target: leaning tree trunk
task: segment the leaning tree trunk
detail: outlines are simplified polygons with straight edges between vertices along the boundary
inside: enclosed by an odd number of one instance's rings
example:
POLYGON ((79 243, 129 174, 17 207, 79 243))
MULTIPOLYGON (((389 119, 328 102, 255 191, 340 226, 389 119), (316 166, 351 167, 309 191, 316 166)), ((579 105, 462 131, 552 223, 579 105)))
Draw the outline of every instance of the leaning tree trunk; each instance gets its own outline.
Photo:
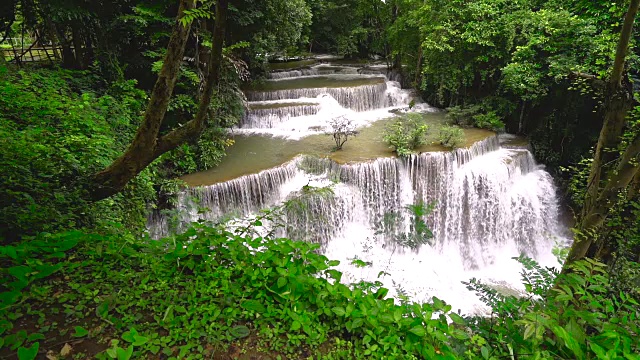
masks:
POLYGON ((195 0, 180 0, 180 8, 169 43, 163 66, 152 92, 143 121, 138 129, 134 139, 125 153, 107 168, 93 176, 89 189, 91 200, 100 200, 120 192, 127 184, 131 180, 153 161, 163 154, 190 140, 197 139, 205 128, 210 103, 214 87, 219 82, 222 59, 222 51, 225 33, 228 5, 228 0, 218 0, 216 6, 216 16, 213 37, 212 55, 209 64, 209 73, 201 99, 196 117, 183 126, 176 129, 163 136, 158 135, 165 116, 170 98, 177 79, 191 25, 183 26, 180 21, 185 10, 193 9, 195 5, 195 0))
POLYGON ((589 256, 595 256, 613 253, 614 243, 596 243, 596 233, 606 219, 609 211, 615 203, 619 195, 625 191, 633 179, 638 176, 638 157, 640 153, 640 135, 631 141, 620 158, 616 161, 617 152, 627 121, 627 113, 635 105, 631 88, 624 80, 625 60, 633 30, 634 21, 640 5, 640 0, 632 0, 626 14, 618 45, 612 73, 608 82, 604 85, 605 119, 599 138, 589 176, 584 204, 577 227, 578 231, 566 262, 565 267, 573 262, 589 256), (618 164, 607 172, 607 166, 612 163, 618 164))
POLYGON ((74 22, 71 27, 72 33, 72 41, 74 48, 75 64, 75 68, 80 69, 85 69, 85 64, 84 62, 85 56, 81 34, 78 22, 74 22))

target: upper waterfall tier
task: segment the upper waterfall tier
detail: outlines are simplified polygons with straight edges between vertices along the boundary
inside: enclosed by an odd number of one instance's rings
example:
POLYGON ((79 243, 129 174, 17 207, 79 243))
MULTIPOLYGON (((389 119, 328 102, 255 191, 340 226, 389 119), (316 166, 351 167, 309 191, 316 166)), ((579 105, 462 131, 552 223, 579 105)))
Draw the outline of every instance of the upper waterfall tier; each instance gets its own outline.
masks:
POLYGON ((393 97, 388 96, 387 91, 387 85, 384 81, 375 83, 371 85, 365 85, 346 87, 303 88, 266 91, 248 91, 246 94, 249 101, 264 101, 283 100, 305 98, 312 98, 327 94, 336 100, 342 107, 359 112, 400 105, 395 103, 393 97))
POLYGON ((317 114, 321 109, 320 103, 311 103, 289 102, 285 103, 277 102, 275 103, 250 103, 250 104, 240 124, 240 128, 273 128, 280 124, 288 121, 294 117, 308 116, 317 114))
POLYGON ((421 111, 426 108, 420 106, 423 102, 410 90, 402 89, 401 78, 397 72, 391 71, 385 66, 359 64, 361 65, 328 64, 310 65, 303 62, 293 62, 299 68, 291 68, 285 63, 279 64, 280 70, 268 74, 269 79, 255 82, 244 90, 248 102, 245 115, 237 127, 237 133, 245 135, 269 135, 289 139, 298 139, 331 131, 331 120, 345 117, 355 127, 359 129, 366 127, 379 120, 395 116, 389 111, 407 108, 409 104, 414 104, 414 111, 421 111))
MULTIPOLYGON (((321 64, 313 67, 294 70, 272 72, 268 74, 268 78, 273 79, 286 79, 302 77, 338 74, 348 74, 352 75, 360 73, 360 71, 357 67, 341 66, 334 66, 326 64, 321 64)), ((368 73, 380 75, 384 72, 368 73)))

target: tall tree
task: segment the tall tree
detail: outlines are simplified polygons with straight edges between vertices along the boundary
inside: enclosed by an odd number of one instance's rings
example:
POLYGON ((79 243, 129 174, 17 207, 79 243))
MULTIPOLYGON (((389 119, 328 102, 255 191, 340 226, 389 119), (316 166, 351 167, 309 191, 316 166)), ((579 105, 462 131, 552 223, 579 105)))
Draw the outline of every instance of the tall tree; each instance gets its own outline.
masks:
POLYGON ((640 132, 633 134, 630 140, 623 143, 623 135, 628 123, 628 113, 635 104, 632 87, 625 75, 625 62, 633 29, 634 21, 640 5, 640 0, 631 0, 624 21, 618 44, 612 72, 607 81, 600 80, 593 76, 580 74, 584 78, 591 80, 595 87, 600 88, 604 95, 605 120, 598 141, 590 171, 585 200, 577 228, 578 232, 567 259, 566 265, 586 257, 605 258, 614 251, 616 244, 604 237, 598 240, 597 233, 620 196, 627 199, 637 193, 640 180, 640 132))
POLYGON ((228 0, 217 0, 215 10, 215 22, 213 34, 211 56, 208 66, 208 74, 198 106, 198 110, 194 119, 181 126, 161 136, 160 132, 171 96, 178 77, 191 26, 190 22, 181 21, 184 15, 195 9, 195 0, 180 0, 180 6, 164 60, 163 65, 151 94, 143 120, 132 142, 126 151, 107 168, 93 175, 88 187, 91 200, 101 200, 117 193, 125 187, 127 183, 158 157, 184 143, 198 138, 204 130, 210 113, 209 107, 215 86, 220 78, 223 48, 226 28, 228 9, 228 0))

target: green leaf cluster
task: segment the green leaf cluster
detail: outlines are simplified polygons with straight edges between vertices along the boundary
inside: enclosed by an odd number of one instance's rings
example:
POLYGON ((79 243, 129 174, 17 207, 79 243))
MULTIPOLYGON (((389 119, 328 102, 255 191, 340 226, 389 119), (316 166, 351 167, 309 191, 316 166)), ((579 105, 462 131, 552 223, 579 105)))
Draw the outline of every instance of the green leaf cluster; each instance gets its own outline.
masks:
POLYGON ((147 171, 126 188, 124 193, 106 203, 92 204, 86 201, 85 188, 89 174, 108 166, 127 145, 138 124, 146 99, 145 93, 135 88, 135 82, 118 82, 107 88, 98 88, 91 73, 60 70, 31 69, 10 72, 0 80, 0 159, 4 174, 0 182, 0 216, 3 220, 0 238, 13 238, 45 231, 96 226, 113 220, 133 227, 143 223, 146 215, 145 202, 156 197, 150 182, 151 171, 147 171))
POLYGON ((454 149, 464 146, 466 142, 464 131, 461 127, 446 125, 440 128, 440 131, 438 136, 438 140, 440 144, 446 147, 454 149))
POLYGON ((418 113, 408 113, 392 121, 385 129, 383 135, 383 139, 398 156, 405 157, 410 155, 417 147, 425 144, 428 127, 422 114, 418 113))

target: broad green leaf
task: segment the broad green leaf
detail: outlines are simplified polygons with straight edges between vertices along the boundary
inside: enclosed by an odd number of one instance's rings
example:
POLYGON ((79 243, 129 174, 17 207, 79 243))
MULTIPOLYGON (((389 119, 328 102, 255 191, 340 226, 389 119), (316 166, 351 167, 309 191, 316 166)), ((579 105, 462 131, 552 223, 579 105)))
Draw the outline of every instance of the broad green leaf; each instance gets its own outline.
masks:
POLYGON ((17 353, 18 357, 19 360, 31 360, 35 359, 38 353, 39 347, 39 343, 35 343, 30 347, 21 347, 19 348, 17 353))
POLYGON ((255 300, 248 300, 242 303, 242 307, 248 310, 254 311, 258 313, 264 313, 266 310, 264 306, 259 301, 255 300))
POLYGON ((88 335, 89 331, 84 328, 80 326, 75 326, 75 332, 71 335, 74 337, 83 337, 87 335, 88 335))
POLYGON ((487 347, 483 346, 482 348, 481 346, 481 353, 483 358, 485 359, 489 359, 489 349, 487 347))
POLYGON ((534 335, 536 327, 532 324, 530 324, 526 326, 524 335, 524 339, 526 340, 530 338, 530 337, 534 335))
POLYGON ((453 322, 460 325, 464 325, 466 323, 464 319, 462 317, 455 313, 450 313, 449 316, 453 322))
POLYGON ((240 325, 234 327, 230 330, 230 334, 234 337, 239 339, 242 338, 248 337, 250 335, 250 331, 248 327, 246 326, 240 325))
POLYGON ((590 342, 589 347, 590 345, 591 350, 595 353, 599 360, 600 359, 608 359, 608 357, 606 354, 605 350, 597 344, 593 342, 590 342))
POLYGON ((389 290, 385 288, 381 288, 376 292, 376 296, 378 299, 382 299, 386 297, 389 291, 389 290))
POLYGON ((124 349, 119 347, 116 350, 117 359, 120 360, 130 360, 133 354, 133 345, 128 345, 130 346, 126 348, 128 349, 124 349))
POLYGON ((343 307, 333 307, 332 310, 336 315, 341 317, 345 315, 346 311, 345 310, 343 307))
POLYGON ((416 326, 412 328, 408 331, 420 337, 424 337, 426 334, 426 330, 421 326, 416 326))

